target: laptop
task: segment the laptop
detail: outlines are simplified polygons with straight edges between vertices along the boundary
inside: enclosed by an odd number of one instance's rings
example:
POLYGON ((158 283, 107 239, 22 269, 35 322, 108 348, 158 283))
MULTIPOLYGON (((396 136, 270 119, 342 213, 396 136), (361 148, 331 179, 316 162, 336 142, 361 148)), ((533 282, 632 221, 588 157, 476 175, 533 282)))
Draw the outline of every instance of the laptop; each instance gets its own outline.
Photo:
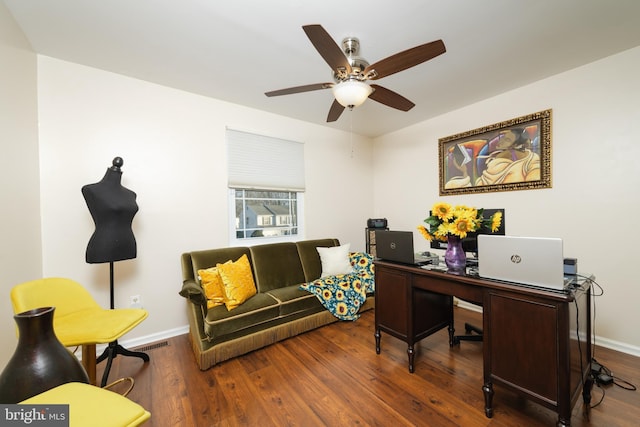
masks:
POLYGON ((375 230, 376 248, 376 257, 382 260, 412 265, 423 265, 429 263, 429 259, 425 257, 417 257, 414 252, 413 237, 413 233, 409 231, 399 231, 375 230))
POLYGON ((536 286, 556 290, 564 290, 566 285, 564 273, 563 241, 559 238, 547 238, 492 235, 478 235, 478 273, 480 277, 536 286))

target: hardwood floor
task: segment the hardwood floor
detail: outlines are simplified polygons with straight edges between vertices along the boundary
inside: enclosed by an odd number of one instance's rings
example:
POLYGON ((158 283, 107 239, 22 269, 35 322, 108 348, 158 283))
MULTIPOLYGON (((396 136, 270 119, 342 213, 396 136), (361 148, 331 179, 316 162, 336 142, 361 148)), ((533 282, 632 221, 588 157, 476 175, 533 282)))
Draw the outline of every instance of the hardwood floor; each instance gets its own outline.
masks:
MULTIPOLYGON (((517 397, 506 389, 495 386, 494 417, 485 418, 482 385, 482 342, 463 342, 460 346, 449 348, 446 330, 439 332, 417 344, 415 373, 409 374, 407 367, 406 344, 383 333, 381 354, 376 356, 374 337, 374 313, 371 309, 355 322, 340 322, 317 329, 218 365, 206 371, 198 370, 186 335, 175 337, 164 342, 142 348, 152 359, 146 364, 139 359, 119 356, 114 360, 110 381, 127 376, 135 377, 135 386, 128 397, 144 406, 153 415, 146 426, 405 426, 554 426, 557 420, 556 413, 533 402, 517 397)), ((640 424, 640 394, 612 385, 592 389, 592 406, 604 396, 603 402, 590 410, 590 421, 583 414, 583 404, 580 399, 573 408, 572 426, 635 426, 640 424)), ((602 348, 596 348, 594 356, 618 378, 636 384, 640 378, 640 358, 602 348)), ((464 321, 481 325, 481 314, 456 307, 456 330, 462 331, 464 321)), ((104 362, 98 365, 98 378, 101 378, 104 362)))

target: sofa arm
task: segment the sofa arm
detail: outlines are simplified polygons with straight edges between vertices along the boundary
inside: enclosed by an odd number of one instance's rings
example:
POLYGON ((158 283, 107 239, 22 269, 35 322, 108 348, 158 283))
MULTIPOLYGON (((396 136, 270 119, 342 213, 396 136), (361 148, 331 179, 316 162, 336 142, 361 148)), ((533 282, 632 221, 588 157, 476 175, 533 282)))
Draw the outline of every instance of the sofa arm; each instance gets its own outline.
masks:
POLYGON ((185 298, 189 299, 193 304, 206 307, 207 301, 206 296, 202 288, 196 281, 191 279, 183 280, 183 285, 181 291, 178 293, 185 298))

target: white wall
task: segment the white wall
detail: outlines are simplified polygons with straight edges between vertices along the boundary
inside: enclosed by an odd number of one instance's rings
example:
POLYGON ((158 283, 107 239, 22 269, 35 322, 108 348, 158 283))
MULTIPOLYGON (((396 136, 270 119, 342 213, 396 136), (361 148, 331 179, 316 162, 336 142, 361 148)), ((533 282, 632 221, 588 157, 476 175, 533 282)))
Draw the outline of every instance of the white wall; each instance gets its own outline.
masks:
MULTIPOLYGON (((635 224, 640 176, 634 170, 639 151, 635 129, 640 120, 640 82, 633 74, 640 64, 640 47, 376 139, 374 146, 365 138, 273 115, 34 54, 5 8, 0 2, 0 140, 4 162, 0 169, 2 210, 0 256, 0 291, 7 295, 12 285, 41 276, 67 276, 82 282, 103 305, 108 306, 108 265, 85 264, 83 255, 94 226, 80 192, 82 185, 99 181, 115 156, 125 158, 123 184, 137 192, 140 210, 133 222, 138 244, 138 259, 115 263, 117 307, 128 306, 128 295, 139 294, 151 317, 125 337, 128 341, 145 341, 186 330, 184 302, 177 294, 181 281, 178 255, 184 251, 227 245, 226 175, 224 132, 225 126, 305 142, 307 181, 306 206, 306 238, 334 236, 358 249, 364 249, 364 221, 370 217, 387 217, 394 229, 415 229, 438 196, 437 139, 443 137, 548 108, 553 108, 553 189, 446 197, 447 202, 506 208, 508 233, 564 237, 566 255, 577 257, 582 270, 595 273, 606 294, 597 299, 596 331, 599 343, 640 355, 639 313, 635 310, 639 296, 633 267, 634 243, 640 236, 635 224)), ((8 298, 0 303, 1 335, 0 366, 12 355, 16 336, 8 298)), ((427 246, 416 233, 416 243, 427 246)))
POLYGON ((124 158, 122 184, 137 193, 139 211, 132 222, 139 249, 137 259, 114 263, 116 307, 128 307, 130 295, 141 295, 143 305, 149 312, 149 318, 126 336, 125 340, 158 338, 158 334, 186 332, 185 300, 177 294, 181 287, 180 254, 185 251, 228 246, 225 128, 229 127, 305 143, 306 190, 305 203, 306 238, 336 237, 360 250, 364 250, 364 227, 372 209, 372 147, 368 139, 294 120, 47 57, 38 57, 43 263, 43 275, 70 277, 84 284, 102 305, 108 306, 109 264, 85 264, 85 249, 94 227, 80 190, 83 185, 99 181, 115 156, 124 158))
MULTIPOLYGON (((640 80, 636 74, 640 64, 640 47, 622 53, 461 109, 377 139, 374 145, 374 212, 377 217, 388 217, 391 228, 413 230, 422 222, 433 203, 440 200, 490 208, 506 208, 506 233, 516 235, 560 237, 564 239, 564 256, 577 257, 580 271, 594 273, 605 293, 596 299, 596 325, 597 343, 640 355, 640 312, 637 308, 640 298, 635 258, 640 240, 640 229, 637 225, 637 214, 640 210, 638 160, 640 156, 638 129, 640 122, 640 80), (553 109, 552 126, 552 189, 439 197, 438 174, 438 139, 549 108, 553 109)), ((416 231, 415 240, 421 249, 428 249, 427 243, 416 231)))
POLYGON ((36 55, 2 2, 0 2, 0 78, 0 149, 2 153, 0 171, 0 284, 0 337, 0 366, 4 366, 15 350, 16 332, 9 294, 13 285, 42 276, 40 230, 39 179, 37 118, 36 55))

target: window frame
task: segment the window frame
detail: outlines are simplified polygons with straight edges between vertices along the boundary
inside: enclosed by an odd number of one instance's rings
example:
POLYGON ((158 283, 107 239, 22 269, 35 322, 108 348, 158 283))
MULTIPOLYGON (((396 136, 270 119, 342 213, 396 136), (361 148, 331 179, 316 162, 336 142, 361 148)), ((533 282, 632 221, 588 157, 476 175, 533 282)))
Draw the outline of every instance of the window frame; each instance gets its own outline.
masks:
POLYGON ((264 244, 284 242, 294 242, 304 240, 304 192, 300 191, 276 189, 266 190, 268 189, 260 189, 228 188, 228 213, 229 219, 228 223, 229 237, 229 242, 230 246, 250 246, 264 244), (272 191, 280 192, 285 191, 296 193, 297 219, 297 234, 293 234, 280 236, 272 236, 250 237, 238 238, 236 226, 236 190, 263 191, 267 192, 272 191))

